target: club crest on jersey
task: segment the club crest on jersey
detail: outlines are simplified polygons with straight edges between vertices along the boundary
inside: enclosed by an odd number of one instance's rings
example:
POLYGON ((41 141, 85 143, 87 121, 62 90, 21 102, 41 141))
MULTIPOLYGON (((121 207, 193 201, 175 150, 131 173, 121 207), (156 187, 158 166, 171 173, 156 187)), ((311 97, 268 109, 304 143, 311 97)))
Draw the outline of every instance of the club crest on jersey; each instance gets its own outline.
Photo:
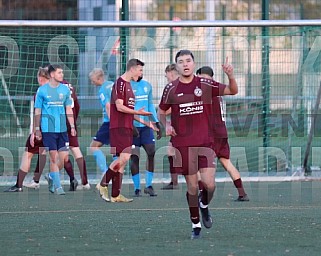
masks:
POLYGON ((62 100, 64 95, 61 93, 59 95, 59 99, 62 100))
POLYGON ((194 94, 195 96, 200 97, 202 96, 202 90, 201 89, 197 87, 196 89, 195 87, 194 94))
POLYGON ((147 93, 148 92, 148 88, 146 87, 144 87, 144 92, 147 93))

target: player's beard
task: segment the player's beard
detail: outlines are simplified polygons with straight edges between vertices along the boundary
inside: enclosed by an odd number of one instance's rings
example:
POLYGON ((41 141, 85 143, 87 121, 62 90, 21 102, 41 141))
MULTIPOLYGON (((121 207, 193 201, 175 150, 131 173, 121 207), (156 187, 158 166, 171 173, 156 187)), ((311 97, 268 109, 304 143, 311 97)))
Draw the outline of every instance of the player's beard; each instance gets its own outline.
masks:
POLYGON ((140 76, 138 77, 136 82, 138 82, 142 80, 143 78, 143 76, 140 76))
POLYGON ((59 84, 62 83, 63 79, 59 79, 59 80, 55 78, 54 79, 55 83, 59 84))

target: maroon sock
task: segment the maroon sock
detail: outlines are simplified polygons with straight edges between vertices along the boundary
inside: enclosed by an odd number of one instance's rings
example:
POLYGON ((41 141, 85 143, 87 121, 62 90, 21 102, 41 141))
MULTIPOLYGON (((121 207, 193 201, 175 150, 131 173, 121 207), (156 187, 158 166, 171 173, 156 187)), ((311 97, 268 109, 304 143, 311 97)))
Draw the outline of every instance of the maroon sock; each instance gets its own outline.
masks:
POLYGON ((242 197, 246 195, 245 191, 243 187, 242 180, 240 179, 238 179, 234 181, 233 182, 238 191, 239 195, 240 196, 242 197))
POLYGON ((38 154, 38 159, 36 167, 34 174, 33 180, 37 183, 39 183, 39 181, 43 171, 46 164, 46 155, 38 154))
POLYGON ((187 192, 186 191, 186 196, 189 208, 190 214, 190 218, 192 222, 192 223, 196 224, 200 222, 199 208, 198 203, 198 195, 192 195, 187 192))
POLYGON ((20 188, 22 188, 22 186, 24 179, 27 174, 27 172, 23 172, 23 171, 19 169, 17 177, 16 186, 20 188))
POLYGON ((122 181, 123 174, 122 174, 118 172, 114 175, 112 182, 112 197, 117 197, 120 193, 121 189, 122 181))
POLYGON ((69 161, 64 161, 64 168, 66 171, 70 179, 70 181, 74 180, 75 176, 74 178, 74 172, 70 159, 67 160, 69 161))
POLYGON ((168 156, 169 165, 170 173, 175 173, 175 171, 173 165, 174 163, 173 156, 168 156))
POLYGON ((108 186, 109 183, 112 178, 113 180, 114 175, 115 177, 116 172, 115 172, 109 168, 105 173, 101 181, 100 185, 104 187, 107 186, 108 186))
POLYGON ((198 181, 198 186, 200 191, 202 191, 204 188, 203 182, 202 181, 198 181))
POLYGON ((81 178, 82 180, 82 184, 85 185, 88 183, 87 172, 86 167, 86 163, 84 157, 79 157, 81 158, 76 159, 77 164, 79 169, 81 178))
POLYGON ((204 187, 202 191, 202 196, 201 201, 203 204, 204 205, 208 205, 212 199, 214 194, 214 190, 212 191, 210 191, 208 190, 204 187))

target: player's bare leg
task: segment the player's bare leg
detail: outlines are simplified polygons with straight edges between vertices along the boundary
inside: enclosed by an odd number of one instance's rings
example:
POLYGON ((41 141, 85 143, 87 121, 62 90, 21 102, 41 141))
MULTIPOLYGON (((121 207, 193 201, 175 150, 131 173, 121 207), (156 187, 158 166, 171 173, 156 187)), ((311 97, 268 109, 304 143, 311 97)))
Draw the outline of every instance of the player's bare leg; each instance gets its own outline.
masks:
POLYGON ((22 156, 20 167, 18 172, 17 177, 16 184, 13 186, 5 190, 5 192, 21 192, 23 191, 22 187, 23 181, 26 176, 27 175, 30 168, 31 162, 33 155, 32 153, 25 151, 22 156))
POLYGON ((229 159, 228 159, 221 157, 219 160, 225 169, 229 174, 232 179, 234 184, 238 191, 238 198, 235 200, 238 201, 249 201, 249 199, 244 189, 241 177, 239 172, 229 159))

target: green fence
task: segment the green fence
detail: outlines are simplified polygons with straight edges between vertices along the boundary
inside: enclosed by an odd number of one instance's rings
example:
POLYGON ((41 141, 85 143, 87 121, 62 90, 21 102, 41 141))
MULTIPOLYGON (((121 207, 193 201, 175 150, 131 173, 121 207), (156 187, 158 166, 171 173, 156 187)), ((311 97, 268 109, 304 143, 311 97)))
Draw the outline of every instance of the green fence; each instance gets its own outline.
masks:
MULTIPOLYGON (((41 16, 46 6, 28 7, 27 3, 22 4, 17 1, 0 1, 5 19, 55 19, 106 20, 108 15, 111 22, 118 19, 141 20, 153 20, 156 25, 145 27, 56 27, 50 26, 46 27, 0 26, 0 139, 1 143, 0 162, 0 173, 15 173, 19 165, 19 147, 23 147, 29 131, 30 101, 38 86, 36 76, 38 67, 50 63, 59 63, 63 65, 65 76, 76 88, 80 98, 81 110, 79 124, 81 128, 81 147, 91 170, 95 172, 96 168, 92 156, 86 154, 88 146, 100 123, 101 109, 95 96, 97 91, 88 81, 88 72, 95 67, 102 67, 106 72, 108 79, 114 80, 122 71, 124 62, 131 57, 139 58, 145 62, 144 77, 153 85, 155 106, 157 106, 163 89, 166 83, 164 72, 165 66, 173 62, 174 54, 180 49, 185 48, 194 51, 197 68, 207 64, 213 67, 216 81, 227 82, 220 66, 228 56, 234 68, 240 90, 237 96, 225 98, 231 149, 231 158, 241 171, 273 173, 279 172, 292 173, 302 166, 311 124, 315 120, 315 131, 312 142, 312 150, 309 159, 309 166, 321 166, 318 157, 320 149, 320 119, 312 114, 320 84, 320 26, 224 27, 216 26, 157 27, 156 20, 174 20, 173 24, 180 20, 239 20, 272 19, 297 20, 317 17, 316 13, 320 8, 318 1, 234 1, 197 1, 151 1, 150 5, 142 1, 122 1, 124 11, 130 10, 123 14, 114 1, 106 1, 105 6, 98 6, 98 1, 79 1, 77 6, 71 1, 53 1, 61 9, 48 8, 49 12, 48 16, 41 16)), ((164 164, 156 168, 158 172, 168 172, 165 157, 164 164)), ((167 145, 168 138, 164 138, 156 143, 158 148, 167 145)))

